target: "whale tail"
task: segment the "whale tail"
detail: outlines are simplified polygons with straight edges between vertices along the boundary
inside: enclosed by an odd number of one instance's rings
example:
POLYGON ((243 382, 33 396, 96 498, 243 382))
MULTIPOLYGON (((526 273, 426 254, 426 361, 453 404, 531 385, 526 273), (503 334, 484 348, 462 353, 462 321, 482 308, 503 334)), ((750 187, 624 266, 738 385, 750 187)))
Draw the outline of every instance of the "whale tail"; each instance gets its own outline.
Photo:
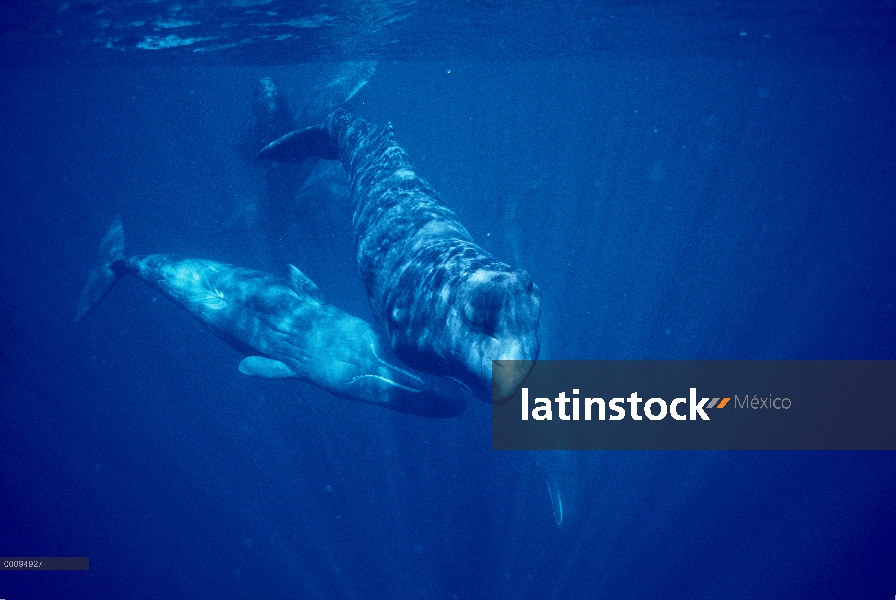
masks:
POLYGON ((116 261, 124 260, 124 235, 121 217, 116 215, 103 238, 99 250, 98 264, 91 273, 81 295, 75 320, 79 321, 91 311, 103 298, 123 273, 113 267, 116 261))
POLYGON ((324 125, 316 125, 300 130, 293 131, 275 140, 263 148, 255 157, 259 160, 270 160, 285 163, 300 163, 309 158, 316 157, 327 160, 335 160, 339 158, 339 153, 338 149, 332 140, 324 125))

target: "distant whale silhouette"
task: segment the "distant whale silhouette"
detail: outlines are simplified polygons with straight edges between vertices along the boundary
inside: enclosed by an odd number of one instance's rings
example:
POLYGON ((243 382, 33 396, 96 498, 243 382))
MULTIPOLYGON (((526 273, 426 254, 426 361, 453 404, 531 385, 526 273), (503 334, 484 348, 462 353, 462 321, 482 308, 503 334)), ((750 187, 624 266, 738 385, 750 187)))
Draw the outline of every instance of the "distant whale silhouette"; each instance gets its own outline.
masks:
MULTIPOLYGON (((303 214, 315 214, 326 210, 326 204, 334 192, 348 198, 348 188, 345 176, 333 169, 333 165, 318 165, 318 161, 309 161, 298 164, 264 164, 262 185, 240 199, 229 224, 245 227, 253 256, 263 265, 277 265, 301 258, 306 251, 306 260, 325 242, 317 237, 323 233, 311 220, 298 220, 297 196, 304 207, 303 214), (298 248, 286 243, 297 225, 299 234, 309 245, 298 248)), ((335 65, 316 65, 308 69, 312 85, 303 89, 302 94, 293 96, 294 112, 287 97, 287 92, 268 77, 261 78, 253 91, 251 115, 241 133, 239 147, 241 157, 260 166, 254 159, 259 149, 285 134, 306 125, 320 122, 329 112, 352 101, 375 73, 376 62, 342 62, 335 65)))
POLYGON ((318 386, 339 397, 373 404, 412 414, 431 417, 449 417, 459 415, 466 407, 466 394, 460 387, 431 377, 419 376, 394 364, 388 347, 367 322, 325 303, 316 285, 291 264, 289 282, 262 272, 206 260, 190 259, 167 255, 124 256, 124 236, 120 218, 116 217, 102 241, 100 249, 100 264, 91 273, 80 300, 76 320, 80 320, 98 304, 119 278, 126 274, 136 275, 192 314, 220 337, 249 356, 240 363, 239 370, 245 374, 268 378, 299 378, 318 386))
POLYGON ((528 274, 496 259, 477 245, 455 215, 426 181, 416 174, 404 150, 396 143, 390 124, 380 128, 339 108, 330 114, 322 124, 289 133, 260 150, 258 158, 296 163, 311 157, 341 161, 351 180, 357 263, 377 317, 387 330, 393 348, 402 360, 421 370, 457 378, 478 392, 501 401, 511 394, 529 371, 539 352, 540 292, 528 274))

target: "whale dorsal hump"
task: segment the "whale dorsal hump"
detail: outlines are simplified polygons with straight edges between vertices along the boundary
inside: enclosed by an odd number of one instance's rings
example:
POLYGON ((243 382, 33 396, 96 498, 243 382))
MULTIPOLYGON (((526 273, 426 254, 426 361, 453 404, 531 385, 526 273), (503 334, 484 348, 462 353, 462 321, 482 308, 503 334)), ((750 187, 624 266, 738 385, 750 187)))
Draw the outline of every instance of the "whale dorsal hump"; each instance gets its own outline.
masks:
POLYGON ((240 372, 247 375, 271 379, 279 379, 296 377, 295 373, 285 363, 270 358, 259 356, 249 356, 241 361, 239 368, 240 372))
POLYGON ((289 268, 289 282, 294 291, 301 296, 311 298, 321 303, 325 302, 323 296, 316 284, 296 267, 290 263, 289 268))

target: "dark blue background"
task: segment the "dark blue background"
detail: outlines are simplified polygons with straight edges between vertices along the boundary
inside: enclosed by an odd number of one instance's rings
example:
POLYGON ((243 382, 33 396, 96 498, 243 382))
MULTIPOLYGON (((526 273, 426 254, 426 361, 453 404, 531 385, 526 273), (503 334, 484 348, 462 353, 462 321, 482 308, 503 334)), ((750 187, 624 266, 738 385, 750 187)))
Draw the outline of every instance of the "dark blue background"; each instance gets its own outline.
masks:
MULTIPOLYGON (((271 75, 297 104, 322 65, 290 67, 6 68, 0 85, 0 279, 0 449, 0 554, 11 556, 90 556, 90 572, 0 573, 2 597, 447 598, 592 597, 793 598, 888 597, 896 592, 895 456, 870 452, 760 453, 667 452, 501 453, 490 451, 489 406, 475 403, 457 420, 431 421, 339 400, 301 382, 250 380, 236 370, 241 356, 135 278, 123 280, 83 323, 73 323, 75 306, 105 228, 116 212, 122 213, 130 253, 180 253, 284 273, 263 226, 245 215, 246 206, 263 200, 262 170, 240 159, 238 148, 257 78, 271 75), (559 528, 553 519, 545 479, 558 480, 566 514, 559 528)), ((411 158, 484 247, 530 272, 543 291, 543 358, 641 358, 894 359, 896 76, 890 64, 874 57, 780 55, 744 56, 651 53, 641 46, 637 52, 519 60, 441 59, 383 61, 354 108, 375 123, 390 121, 411 158)), ((372 318, 353 260, 349 210, 338 195, 272 209, 281 226, 276 243, 343 310, 372 318)))

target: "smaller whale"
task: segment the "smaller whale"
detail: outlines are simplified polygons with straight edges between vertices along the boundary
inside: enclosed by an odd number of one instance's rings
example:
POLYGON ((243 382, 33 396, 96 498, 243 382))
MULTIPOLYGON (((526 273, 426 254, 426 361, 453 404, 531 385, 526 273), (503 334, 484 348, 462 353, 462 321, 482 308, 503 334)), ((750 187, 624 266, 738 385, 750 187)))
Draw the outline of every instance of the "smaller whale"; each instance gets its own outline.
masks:
POLYGON ((248 355, 239 365, 241 373, 267 378, 299 378, 342 398, 378 405, 406 413, 429 417, 451 417, 459 414, 466 408, 466 395, 460 387, 444 380, 417 374, 399 366, 385 343, 369 323, 326 303, 316 285, 291 264, 289 281, 262 272, 207 260, 161 255, 126 257, 124 253, 124 235, 120 217, 115 217, 100 245, 100 264, 91 272, 79 303, 76 320, 81 320, 100 302, 118 279, 127 274, 135 275, 185 309, 225 341, 248 355))

